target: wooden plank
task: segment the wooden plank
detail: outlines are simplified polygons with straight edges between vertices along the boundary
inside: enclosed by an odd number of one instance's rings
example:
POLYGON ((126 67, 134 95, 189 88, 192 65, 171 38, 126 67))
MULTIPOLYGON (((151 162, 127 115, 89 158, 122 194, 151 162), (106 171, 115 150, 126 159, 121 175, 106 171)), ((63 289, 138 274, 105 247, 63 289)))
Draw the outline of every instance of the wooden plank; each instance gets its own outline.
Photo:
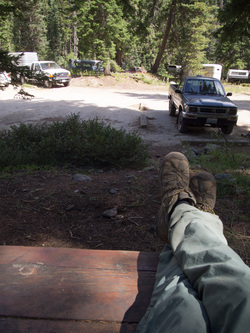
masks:
POLYGON ((106 322, 90 322, 55 320, 42 320, 26 319, 4 318, 0 318, 0 332, 9 333, 49 333, 109 333, 135 333, 137 324, 106 322))
POLYGON ((142 128, 146 128, 147 126, 147 116, 145 114, 141 114, 140 117, 140 127, 142 128))
POLYGON ((138 323, 145 312, 149 303, 154 283, 155 273, 158 261, 158 255, 154 253, 146 253, 127 251, 110 251, 52 248, 21 247, 4 246, 0 248, 0 286, 1 290, 0 305, 0 316, 8 317, 71 320, 84 320, 124 322, 138 323))

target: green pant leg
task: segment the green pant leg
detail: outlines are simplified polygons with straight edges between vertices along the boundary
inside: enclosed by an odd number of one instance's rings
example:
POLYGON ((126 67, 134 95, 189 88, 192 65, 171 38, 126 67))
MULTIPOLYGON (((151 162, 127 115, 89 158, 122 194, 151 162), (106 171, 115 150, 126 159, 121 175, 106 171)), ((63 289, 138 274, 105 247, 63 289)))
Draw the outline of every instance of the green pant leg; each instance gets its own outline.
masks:
POLYGON ((185 273, 192 285, 198 292, 208 315, 211 327, 211 332, 216 333, 243 333, 250 332, 250 270, 236 253, 228 246, 223 233, 223 226, 218 216, 203 212, 187 204, 180 204, 175 209, 170 218, 170 239, 175 257, 180 267, 185 273))
POLYGON ((171 246, 166 246, 161 253, 156 275, 155 285, 150 304, 148 309, 137 328, 137 333, 209 333, 209 321, 206 313, 196 291, 191 286, 187 278, 178 265, 172 251, 171 246))

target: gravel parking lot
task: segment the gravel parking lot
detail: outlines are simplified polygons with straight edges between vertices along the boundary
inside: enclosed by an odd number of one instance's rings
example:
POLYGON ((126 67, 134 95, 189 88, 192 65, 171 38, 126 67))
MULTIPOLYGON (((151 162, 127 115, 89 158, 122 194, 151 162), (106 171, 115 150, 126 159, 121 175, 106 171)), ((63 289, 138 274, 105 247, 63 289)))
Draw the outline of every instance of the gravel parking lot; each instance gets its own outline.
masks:
MULTIPOLYGON (((1 109, 0 110, 0 130, 7 129, 12 125, 20 123, 33 123, 59 121, 64 119, 71 114, 79 114, 82 119, 91 119, 97 117, 107 123, 118 129, 123 128, 129 131, 135 131, 146 141, 154 145, 178 144, 182 141, 213 140, 215 135, 220 130, 209 128, 195 128, 186 134, 179 133, 176 126, 176 118, 169 117, 168 108, 168 91, 165 85, 159 86, 149 85, 133 82, 128 83, 110 82, 107 84, 99 79, 86 81, 86 79, 77 78, 72 80, 70 87, 58 87, 50 89, 46 89, 41 87, 25 87, 24 90, 34 96, 29 100, 21 98, 15 98, 20 88, 15 89, 11 86, 0 92, 1 109), (147 127, 141 127, 139 119, 142 115, 146 117, 147 121, 147 127)), ((250 131, 250 94, 234 94, 231 99, 238 105, 239 111, 239 116, 238 125, 228 139, 242 139, 250 131)))

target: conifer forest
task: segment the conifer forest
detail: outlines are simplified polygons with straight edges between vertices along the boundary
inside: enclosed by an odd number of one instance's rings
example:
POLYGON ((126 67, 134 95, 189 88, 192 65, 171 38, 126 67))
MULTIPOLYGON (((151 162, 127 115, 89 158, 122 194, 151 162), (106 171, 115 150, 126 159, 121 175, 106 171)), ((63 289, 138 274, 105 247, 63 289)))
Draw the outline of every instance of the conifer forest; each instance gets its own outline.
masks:
POLYGON ((40 60, 53 60, 66 67, 70 59, 95 59, 102 60, 105 66, 127 69, 131 66, 144 66, 148 72, 163 74, 169 64, 180 65, 187 74, 194 71, 204 63, 217 63, 222 65, 225 71, 230 68, 245 69, 250 69, 250 30, 249 26, 250 6, 249 0, 104 0, 0 0, 0 61, 9 52, 37 52, 40 60))

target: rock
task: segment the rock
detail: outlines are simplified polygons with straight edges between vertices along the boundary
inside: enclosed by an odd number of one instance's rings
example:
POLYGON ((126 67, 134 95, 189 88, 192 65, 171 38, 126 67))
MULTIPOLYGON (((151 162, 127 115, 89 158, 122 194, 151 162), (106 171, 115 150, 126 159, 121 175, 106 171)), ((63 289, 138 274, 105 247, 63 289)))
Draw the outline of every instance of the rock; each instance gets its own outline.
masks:
POLYGON ((110 189, 109 192, 111 194, 116 194, 117 192, 118 191, 114 189, 110 189))
POLYGON ((231 174, 225 173, 219 173, 221 174, 217 174, 214 176, 217 181, 222 181, 227 180, 232 181, 232 182, 236 180, 231 174))
POLYGON ((83 174, 75 174, 73 177, 74 180, 77 181, 92 181, 91 177, 88 176, 83 174))
POLYGON ((197 155, 195 151, 191 150, 188 152, 188 159, 191 160, 197 157, 197 155))
POLYGON ((136 180, 138 178, 134 175, 127 175, 126 178, 127 179, 131 180, 130 179, 136 180))
POLYGON ((143 172, 156 170, 155 169, 155 167, 154 166, 150 166, 145 168, 141 171, 143 172))
POLYGON ((204 148, 204 153, 207 154, 210 152, 214 151, 220 147, 216 144, 208 143, 204 148))
POLYGON ((67 206, 65 210, 68 211, 72 211, 75 207, 75 205, 73 204, 71 205, 68 206, 68 208, 67 206))
POLYGON ((196 154, 194 155, 198 155, 198 152, 194 147, 190 147, 190 151, 194 153, 196 154))
POLYGON ((107 210, 103 212, 103 217, 110 218, 115 217, 117 214, 117 207, 114 207, 114 208, 107 210))
POLYGON ((121 220, 116 220, 115 223, 116 227, 119 228, 122 226, 123 221, 121 220))

